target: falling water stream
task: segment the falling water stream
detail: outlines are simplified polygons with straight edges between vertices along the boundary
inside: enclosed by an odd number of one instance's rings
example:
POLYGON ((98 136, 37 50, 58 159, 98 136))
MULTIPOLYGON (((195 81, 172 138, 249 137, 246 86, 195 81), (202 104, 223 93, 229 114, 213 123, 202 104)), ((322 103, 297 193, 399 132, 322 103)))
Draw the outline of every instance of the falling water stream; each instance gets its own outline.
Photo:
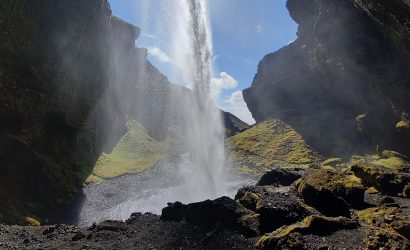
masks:
MULTIPOLYGON (((85 225, 105 219, 127 219, 132 212, 152 212, 158 214, 167 202, 181 201, 185 203, 214 198, 225 195, 233 195, 239 181, 234 178, 227 179, 225 165, 224 130, 220 112, 211 99, 209 91, 209 87, 212 76, 212 41, 206 1, 202 0, 178 0, 169 2, 161 6, 165 18, 169 18, 168 21, 145 17, 150 22, 158 22, 163 25, 171 20, 167 27, 172 30, 169 43, 172 49, 171 53, 173 58, 174 72, 186 87, 192 90, 193 102, 178 111, 184 122, 184 135, 183 142, 187 152, 171 161, 164 161, 160 163, 151 171, 144 173, 128 175, 106 181, 99 185, 90 185, 84 189, 84 197, 76 222, 81 225, 85 225)), ((171 98, 179 98, 177 95, 171 98)), ((145 2, 149 5, 150 1, 145 2)))

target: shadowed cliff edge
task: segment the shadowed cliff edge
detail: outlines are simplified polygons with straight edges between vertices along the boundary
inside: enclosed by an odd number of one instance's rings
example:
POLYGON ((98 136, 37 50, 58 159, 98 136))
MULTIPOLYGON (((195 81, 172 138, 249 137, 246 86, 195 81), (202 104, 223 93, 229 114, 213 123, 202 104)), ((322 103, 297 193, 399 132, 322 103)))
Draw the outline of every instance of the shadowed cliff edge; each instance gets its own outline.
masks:
POLYGON ((410 154, 409 114, 410 110, 409 96, 410 92, 410 26, 409 21, 410 5, 408 1, 400 0, 386 2, 377 0, 365 1, 358 0, 344 1, 288 0, 287 5, 291 16, 299 25, 296 40, 278 51, 265 56, 260 63, 251 87, 243 91, 244 98, 253 116, 257 122, 270 118, 280 119, 294 127, 314 149, 328 156, 348 156, 352 154, 380 152, 384 149, 392 149, 405 154, 410 154))

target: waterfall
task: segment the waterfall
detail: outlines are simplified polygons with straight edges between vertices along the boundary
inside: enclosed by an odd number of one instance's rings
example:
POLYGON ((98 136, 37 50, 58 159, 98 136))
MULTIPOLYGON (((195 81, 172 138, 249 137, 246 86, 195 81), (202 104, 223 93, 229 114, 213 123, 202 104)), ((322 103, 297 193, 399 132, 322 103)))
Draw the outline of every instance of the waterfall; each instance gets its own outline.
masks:
POLYGON ((184 85, 189 87, 192 91, 194 96, 194 101, 183 110, 186 132, 185 140, 187 147, 190 151, 190 159, 193 170, 190 176, 185 176, 187 187, 195 197, 210 198, 225 194, 223 173, 225 161, 224 160, 224 130, 220 112, 214 104, 210 97, 210 84, 212 76, 212 40, 206 1, 202 0, 190 1, 192 0, 180 0, 178 4, 173 6, 170 11, 174 19, 172 42, 172 54, 175 59, 174 64, 174 70, 177 75, 181 76, 184 85))
MULTIPOLYGON (((210 85, 213 74, 212 57, 212 40, 206 0, 189 0, 157 1, 145 0, 143 12, 146 25, 155 25, 162 35, 161 39, 168 45, 167 51, 170 55, 174 78, 181 80, 177 83, 186 87, 189 91, 181 87, 170 95, 170 103, 178 103, 176 110, 171 110, 171 116, 176 118, 182 137, 181 147, 184 151, 177 161, 170 160, 162 162, 152 170, 137 174, 124 176, 108 180, 98 185, 92 185, 83 189, 84 195, 79 211, 76 222, 81 225, 86 225, 106 219, 127 219, 132 212, 147 212, 160 213, 162 208, 169 202, 181 201, 187 203, 216 198, 225 195, 233 195, 232 184, 225 176, 226 171, 225 166, 224 128, 220 111, 212 99, 210 93, 210 85), (155 9, 156 16, 149 11, 155 9)), ((144 30, 144 23, 140 29, 144 30)))

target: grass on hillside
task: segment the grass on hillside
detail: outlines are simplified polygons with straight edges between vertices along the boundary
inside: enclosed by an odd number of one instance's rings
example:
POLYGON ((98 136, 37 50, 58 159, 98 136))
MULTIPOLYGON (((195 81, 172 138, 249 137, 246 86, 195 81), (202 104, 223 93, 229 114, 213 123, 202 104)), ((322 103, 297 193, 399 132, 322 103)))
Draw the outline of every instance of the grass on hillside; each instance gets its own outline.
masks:
POLYGON ((227 144, 232 153, 230 159, 239 163, 242 172, 248 173, 257 172, 263 172, 274 166, 284 168, 307 168, 317 164, 323 159, 320 155, 312 150, 305 142, 301 135, 296 132, 292 127, 279 120, 267 120, 227 139, 227 144))
POLYGON ((86 183, 90 183, 94 182, 98 183, 106 179, 117 177, 129 173, 141 172, 151 168, 159 161, 167 157, 176 152, 175 139, 173 136, 168 136, 166 140, 162 141, 157 141, 149 135, 144 127, 134 120, 130 120, 127 124, 127 132, 120 140, 110 154, 102 153, 94 167, 93 173, 87 178, 86 183))

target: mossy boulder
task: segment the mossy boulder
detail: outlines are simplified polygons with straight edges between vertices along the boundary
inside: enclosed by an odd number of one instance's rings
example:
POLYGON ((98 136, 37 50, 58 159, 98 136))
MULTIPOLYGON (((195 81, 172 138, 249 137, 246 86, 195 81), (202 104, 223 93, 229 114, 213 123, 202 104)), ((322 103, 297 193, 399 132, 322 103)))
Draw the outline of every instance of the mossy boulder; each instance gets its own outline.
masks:
POLYGON ((322 169, 320 170, 310 170, 305 173, 298 184, 298 193, 308 205, 312 206, 325 215, 330 216, 338 216, 340 215, 349 217, 350 215, 349 206, 355 207, 359 207, 363 204, 365 188, 358 180, 349 175, 345 175, 340 173, 322 169))
POLYGON ((235 198, 236 199, 237 199, 239 203, 240 203, 247 208, 254 211, 256 210, 256 205, 261 197, 257 193, 250 191, 252 190, 246 191, 245 191, 243 187, 238 193, 235 198), (239 193, 244 192, 241 194, 239 193))
POLYGON ((320 155, 310 148, 301 135, 296 132, 292 127, 279 120, 267 120, 251 127, 227 139, 227 144, 232 153, 230 157, 231 160, 237 162, 239 167, 246 166, 253 174, 260 175, 266 171, 273 167, 284 168, 308 168, 313 166, 317 166, 322 159, 320 155))
POLYGON ((394 230, 386 228, 373 227, 369 227, 368 232, 364 241, 365 241, 366 249, 372 250, 387 249, 407 250, 410 249, 410 242, 406 238, 399 234, 394 230))
MULTIPOLYGON (((258 239, 256 243, 256 247, 264 249, 277 249, 281 248, 298 249, 304 249, 302 248, 289 248, 289 237, 292 238, 298 235, 306 235, 310 234, 317 235, 327 235, 339 230, 346 229, 354 229, 360 226, 357 221, 343 217, 334 217, 336 218, 313 215, 307 217, 300 222, 296 223, 289 226, 284 226, 278 229, 271 233, 265 235, 258 239), (284 238, 286 244, 283 245, 284 238)), ((290 240, 290 243, 293 244, 295 240, 290 240)))
POLYGON ((383 193, 389 195, 397 195, 403 193, 404 187, 410 183, 410 173, 402 173, 396 170, 372 163, 358 162, 351 167, 351 169, 357 177, 361 178, 366 185, 370 187, 374 186, 378 190, 383 193))
POLYGON ((388 231, 392 231, 392 230, 410 240, 410 215, 406 212, 399 208, 395 207, 382 206, 378 206, 355 212, 354 216, 359 220, 365 223, 370 226, 375 227, 387 229, 388 231))

